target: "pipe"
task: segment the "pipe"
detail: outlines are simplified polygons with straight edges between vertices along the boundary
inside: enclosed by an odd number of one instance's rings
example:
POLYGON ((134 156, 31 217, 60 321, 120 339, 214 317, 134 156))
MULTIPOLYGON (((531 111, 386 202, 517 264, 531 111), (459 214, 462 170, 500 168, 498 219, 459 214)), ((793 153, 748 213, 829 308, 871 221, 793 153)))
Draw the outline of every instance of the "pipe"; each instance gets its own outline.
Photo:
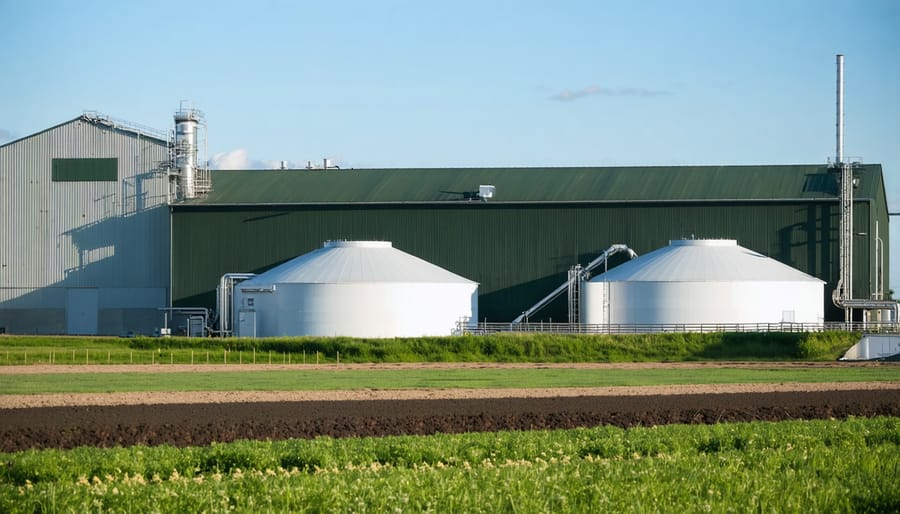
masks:
MULTIPOLYGON (((530 315, 544 307, 558 297, 569 288, 569 280, 568 280, 521 314, 512 321, 513 324, 517 324, 527 319, 530 315)), ((627 252, 630 259, 637 257, 637 254, 627 246, 623 244, 614 244, 583 268, 582 272, 585 276, 592 270, 601 264, 606 262, 609 257, 619 252, 627 252)))
POLYGON ((875 275, 875 285, 874 290, 876 300, 883 300, 883 243, 879 233, 879 223, 877 219, 875 222, 875 237, 874 241, 875 245, 875 259, 874 263, 875 275))
POLYGON ((844 63, 844 56, 837 53, 836 60, 837 73, 836 84, 836 165, 843 163, 844 157, 843 152, 844 148, 844 96, 843 87, 844 71, 843 67, 844 63))
POLYGON ((216 291, 217 299, 216 299, 218 327, 218 334, 222 337, 226 337, 231 334, 232 309, 233 287, 237 282, 246 280, 256 276, 254 273, 226 273, 220 279, 219 285, 216 291))

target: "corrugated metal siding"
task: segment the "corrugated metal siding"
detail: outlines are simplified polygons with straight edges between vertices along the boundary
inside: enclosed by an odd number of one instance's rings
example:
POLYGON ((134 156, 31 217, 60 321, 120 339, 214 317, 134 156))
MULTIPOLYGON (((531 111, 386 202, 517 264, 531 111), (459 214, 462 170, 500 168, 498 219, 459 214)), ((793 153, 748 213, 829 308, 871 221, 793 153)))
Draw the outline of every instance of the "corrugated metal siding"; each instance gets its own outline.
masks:
POLYGON ((157 140, 87 122, 79 118, 40 133, 0 147, 0 226, 4 243, 0 249, 0 286, 3 303, 16 298, 16 306, 47 307, 41 296, 32 293, 34 288, 81 287, 167 289, 169 281, 167 179, 152 173, 158 162, 168 158, 165 144, 157 140), (113 158, 117 160, 118 181, 56 182, 51 180, 53 158, 113 158))
MULTIPOLYGON (((888 229, 890 220, 886 202, 880 201, 865 202, 868 210, 863 214, 857 210, 855 222, 855 244, 854 248, 855 258, 854 274, 862 272, 867 276, 869 283, 869 290, 873 293, 878 289, 876 283, 876 268, 882 268, 879 273, 882 291, 885 296, 890 292, 890 269, 889 265, 890 233, 888 229), (868 253, 868 264, 858 263, 860 248, 865 248, 868 253), (876 236, 880 239, 879 245, 883 245, 884 251, 881 257, 876 252, 876 236)), ((877 198, 884 198, 884 184, 882 174, 869 177, 870 189, 883 191, 877 198)), ((853 282, 860 283, 856 278, 853 282)))
POLYGON ((874 221, 871 217, 872 211, 870 202, 856 202, 854 212, 853 273, 853 298, 870 298, 870 294, 874 291, 874 270, 873 265, 874 235, 874 221))
MULTIPOLYGON (((206 197, 186 203, 197 205, 396 202, 459 202, 465 193, 477 192, 480 184, 495 185, 497 191, 491 203, 514 202, 632 201, 822 198, 834 198, 836 194, 834 172, 821 165, 790 165, 786 166, 743 166, 564 168, 399 169, 328 171, 281 170, 213 171, 214 190, 206 197)), ((877 181, 869 177, 880 177, 881 165, 872 164, 856 171, 860 181, 856 196, 877 197, 877 181)))
MULTIPOLYGON (((316 248, 327 239, 359 239, 392 240, 394 246, 480 283, 479 316, 507 322, 565 280, 566 272, 575 262, 585 264, 612 243, 626 243, 640 254, 665 246, 669 240, 687 237, 733 238, 743 245, 834 284, 837 273, 837 202, 832 200, 791 203, 768 202, 746 203, 707 202, 690 204, 636 203, 613 205, 594 204, 566 205, 556 204, 506 205, 478 202, 448 205, 351 205, 176 209, 174 221, 174 300, 181 305, 211 305, 215 284, 225 272, 258 272, 316 248)), ((565 319, 564 301, 541 314, 543 318, 565 319)))

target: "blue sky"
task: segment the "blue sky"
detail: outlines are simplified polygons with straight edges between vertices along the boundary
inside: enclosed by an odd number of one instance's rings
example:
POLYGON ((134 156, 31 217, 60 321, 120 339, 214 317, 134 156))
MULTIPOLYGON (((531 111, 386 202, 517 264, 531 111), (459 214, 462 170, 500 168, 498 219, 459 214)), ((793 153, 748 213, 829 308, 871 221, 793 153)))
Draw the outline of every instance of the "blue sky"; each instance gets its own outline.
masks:
MULTIPOLYGON (((900 1, 591 1, 483 1, 173 2, 0 0, 0 142, 22 137, 93 110, 163 130, 182 99, 190 100, 207 114, 209 154, 220 164, 260 167, 285 159, 298 166, 327 157, 343 167, 545 166, 818 163, 834 155, 835 53, 846 54, 846 155, 884 164, 891 210, 900 212, 900 1)), ((892 223, 892 287, 900 292, 900 217, 892 223)))

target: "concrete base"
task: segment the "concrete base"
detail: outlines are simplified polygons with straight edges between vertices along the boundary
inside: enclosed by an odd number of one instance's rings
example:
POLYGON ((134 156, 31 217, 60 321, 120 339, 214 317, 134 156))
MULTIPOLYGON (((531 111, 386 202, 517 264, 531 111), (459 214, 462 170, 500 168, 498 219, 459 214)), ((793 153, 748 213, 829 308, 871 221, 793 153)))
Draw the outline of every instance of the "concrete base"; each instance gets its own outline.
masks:
POLYGON ((900 335, 864 335, 862 339, 855 345, 848 350, 839 360, 855 361, 860 360, 868 360, 885 359, 900 355, 900 335))

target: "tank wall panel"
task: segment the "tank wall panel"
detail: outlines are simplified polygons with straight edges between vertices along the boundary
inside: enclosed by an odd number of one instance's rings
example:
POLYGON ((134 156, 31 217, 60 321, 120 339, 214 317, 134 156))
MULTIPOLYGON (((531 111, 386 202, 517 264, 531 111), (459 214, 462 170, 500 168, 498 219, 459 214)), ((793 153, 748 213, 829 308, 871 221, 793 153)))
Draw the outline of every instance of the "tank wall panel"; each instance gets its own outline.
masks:
MULTIPOLYGON (((241 310, 254 310, 256 318, 255 335, 259 337, 306 335, 325 336, 373 337, 379 338, 453 335, 460 319, 477 317, 477 311, 473 312, 473 297, 476 293, 477 286, 473 284, 383 283, 350 283, 346 284, 276 284, 273 292, 243 291, 239 284, 235 289, 234 320, 241 310)), ((237 336, 242 336, 238 325, 237 336)))
MULTIPOLYGON (((609 282, 609 324, 741 324, 790 322, 803 323, 821 323, 823 319, 822 303, 824 292, 822 284, 814 282, 636 282, 609 282)), ((593 283, 585 291, 590 305, 595 303, 594 296, 603 289, 597 287, 600 283, 593 283)), ((586 312, 585 322, 591 324, 604 323, 595 309, 586 312)))

